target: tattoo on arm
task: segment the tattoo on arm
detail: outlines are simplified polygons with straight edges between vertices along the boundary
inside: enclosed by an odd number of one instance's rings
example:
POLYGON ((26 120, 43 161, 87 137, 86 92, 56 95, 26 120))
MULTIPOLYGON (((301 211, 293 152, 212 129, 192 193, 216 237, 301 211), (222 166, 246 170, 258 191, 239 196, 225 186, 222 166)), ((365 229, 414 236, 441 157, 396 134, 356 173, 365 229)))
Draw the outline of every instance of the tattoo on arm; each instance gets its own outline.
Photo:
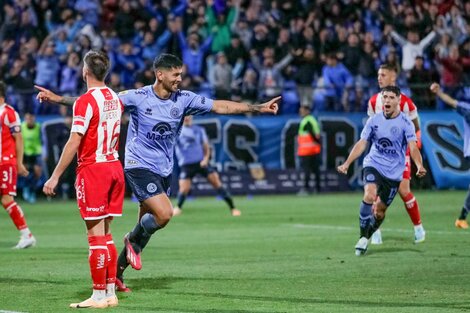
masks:
POLYGON ((58 103, 63 105, 70 106, 74 104, 74 102, 79 98, 77 97, 72 97, 62 96, 58 103))
POLYGON ((249 112, 260 112, 263 105, 261 104, 258 104, 254 105, 248 105, 249 112))

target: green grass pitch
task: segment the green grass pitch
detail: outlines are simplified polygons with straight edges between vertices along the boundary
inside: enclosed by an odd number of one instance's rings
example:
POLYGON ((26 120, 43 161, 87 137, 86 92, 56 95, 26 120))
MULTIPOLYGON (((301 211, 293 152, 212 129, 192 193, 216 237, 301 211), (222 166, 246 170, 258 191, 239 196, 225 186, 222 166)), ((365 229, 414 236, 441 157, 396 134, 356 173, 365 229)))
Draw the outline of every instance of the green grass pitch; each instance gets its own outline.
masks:
MULTIPOLYGON (((220 312, 224 313, 247 312, 457 312, 470 311, 469 231, 455 229, 453 224, 465 198, 465 191, 430 191, 415 193, 421 206, 422 216, 427 235, 426 241, 418 245, 413 244, 412 225, 398 196, 392 205, 382 228, 384 245, 370 247, 365 257, 354 256, 354 246, 358 238, 358 209, 363 193, 322 194, 308 197, 280 196, 236 197, 235 202, 244 214, 238 218, 231 217, 224 202, 207 197, 186 202, 184 214, 174 218, 166 228, 156 234, 143 254, 143 270, 135 271, 130 268, 126 271, 126 282, 134 291, 128 294, 119 294, 120 306, 106 310, 110 312, 220 312)), ((32 205, 22 204, 27 216, 29 225, 38 240, 38 246, 18 252, 10 248, 18 241, 18 234, 4 211, 0 216, 0 311, 35 312, 69 312, 68 303, 84 300, 91 294, 91 287, 87 259, 88 254, 84 223, 80 219, 75 203, 55 200, 32 205)), ((134 226, 136 215, 136 203, 125 202, 124 217, 115 220, 112 230, 119 250, 123 247, 122 236, 134 226)))

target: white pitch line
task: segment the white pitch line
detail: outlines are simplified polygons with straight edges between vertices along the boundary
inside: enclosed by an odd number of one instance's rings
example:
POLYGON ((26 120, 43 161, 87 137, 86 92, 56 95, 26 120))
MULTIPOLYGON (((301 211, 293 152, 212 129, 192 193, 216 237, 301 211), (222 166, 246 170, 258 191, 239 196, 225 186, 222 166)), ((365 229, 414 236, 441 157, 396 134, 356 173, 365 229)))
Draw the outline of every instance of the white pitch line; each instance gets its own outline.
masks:
MULTIPOLYGON (((357 227, 339 226, 330 225, 314 224, 288 224, 298 228, 302 228, 323 229, 343 231, 354 231, 358 229, 357 227)), ((426 233, 438 234, 443 235, 448 235, 463 234, 467 232, 452 231, 432 230, 428 231, 426 228, 426 233)), ((405 233, 409 233, 413 232, 412 229, 385 228, 381 228, 382 231, 388 232, 405 233)))
POLYGON ((26 312, 12 311, 4 310, 0 310, 0 313, 24 313, 26 312))

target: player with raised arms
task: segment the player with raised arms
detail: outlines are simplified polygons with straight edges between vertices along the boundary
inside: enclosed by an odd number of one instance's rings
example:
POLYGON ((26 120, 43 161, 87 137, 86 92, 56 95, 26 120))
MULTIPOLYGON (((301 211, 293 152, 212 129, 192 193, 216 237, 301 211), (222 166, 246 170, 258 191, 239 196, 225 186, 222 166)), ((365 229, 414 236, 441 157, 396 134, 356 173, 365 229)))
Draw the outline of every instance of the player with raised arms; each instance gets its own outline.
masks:
MULTIPOLYGON (((173 215, 173 208, 169 198, 174 149, 185 116, 211 112, 219 114, 239 114, 253 112, 276 114, 281 97, 274 98, 264 103, 255 105, 225 100, 213 100, 186 90, 179 90, 179 85, 182 81, 183 63, 179 58, 171 54, 160 54, 154 61, 153 68, 156 79, 154 84, 137 89, 129 90, 119 93, 119 97, 130 114, 129 128, 126 145, 125 160, 125 174, 131 187, 139 202, 139 212, 136 226, 124 237, 125 245, 118 259, 118 271, 116 285, 119 291, 129 291, 123 280, 123 273, 129 264, 136 270, 142 269, 141 253, 148 243, 153 234, 167 225, 173 215)), ((44 88, 38 97, 44 100, 67 105, 73 102, 73 98, 59 96, 44 88)))

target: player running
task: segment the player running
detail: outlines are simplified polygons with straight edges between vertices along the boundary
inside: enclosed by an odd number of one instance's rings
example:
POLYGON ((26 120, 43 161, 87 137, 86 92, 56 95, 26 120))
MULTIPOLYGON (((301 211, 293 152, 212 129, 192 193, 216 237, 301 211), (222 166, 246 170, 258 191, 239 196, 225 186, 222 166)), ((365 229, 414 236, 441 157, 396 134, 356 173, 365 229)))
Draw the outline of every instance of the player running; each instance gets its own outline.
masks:
MULTIPOLYGON (((121 216, 124 197, 124 176, 121 164, 118 159, 118 142, 121 118, 123 107, 117 95, 105 85, 104 81, 110 66, 108 57, 100 52, 90 51, 84 56, 83 78, 87 85, 87 92, 77 99, 73 107, 73 121, 70 137, 64 148, 59 161, 51 176, 42 189, 47 196, 55 196, 55 189, 61 176, 77 154, 78 167, 75 185, 79 210, 86 225, 89 245, 89 263, 93 285, 93 292, 91 297, 79 303, 71 303, 70 308, 104 308, 118 305, 118 300, 115 294, 115 286, 117 267, 117 250, 114 244, 110 227, 113 216, 121 216)), ((42 90, 37 97, 41 100, 45 100, 43 93, 48 90, 42 90)))
POLYGON ((406 158, 405 153, 408 146, 412 157, 417 167, 417 176, 422 177, 427 173, 422 164, 422 158, 416 143, 415 129, 409 118, 399 108, 401 91, 397 86, 385 86, 381 92, 381 102, 383 106, 383 113, 376 114, 369 118, 361 134, 360 140, 355 144, 345 162, 337 168, 339 173, 346 174, 350 165, 366 150, 369 142, 372 146, 363 161, 364 197, 360 206, 360 238, 355 247, 355 253, 359 256, 364 254, 367 250, 368 243, 371 236, 381 225, 385 217, 385 213, 388 207, 392 202, 397 192, 405 170, 406 158), (375 210, 371 209, 375 201, 375 210))
POLYGON ((177 198, 177 205, 172 212, 174 216, 182 214, 182 207, 191 188, 192 180, 195 176, 199 174, 207 178, 209 182, 216 190, 218 195, 223 198, 229 207, 232 216, 241 216, 241 211, 235 208, 232 197, 223 186, 218 174, 216 170, 209 165, 210 155, 210 148, 206 132, 203 127, 192 124, 192 116, 186 116, 176 145, 176 155, 180 169, 179 186, 179 190, 177 198))
MULTIPOLYGON (((403 174, 403 179, 400 184, 398 192, 403 201, 408 214, 414 226, 414 243, 420 243, 425 240, 425 231, 422 224, 419 207, 418 203, 410 188, 411 170, 410 154, 408 150, 406 156, 406 165, 403 174)), ((411 99, 402 93, 401 93, 399 109, 409 117, 415 128, 418 147, 421 145, 421 134, 418 115, 417 108, 411 99)), ((395 66, 390 64, 382 64, 378 71, 378 84, 381 89, 387 86, 396 86, 397 72, 395 66)), ((370 116, 384 111, 381 93, 377 93, 370 98, 368 105, 368 115, 370 116)), ((378 230, 373 234, 371 242, 373 244, 382 244, 382 238, 380 229, 376 229, 378 230)))

